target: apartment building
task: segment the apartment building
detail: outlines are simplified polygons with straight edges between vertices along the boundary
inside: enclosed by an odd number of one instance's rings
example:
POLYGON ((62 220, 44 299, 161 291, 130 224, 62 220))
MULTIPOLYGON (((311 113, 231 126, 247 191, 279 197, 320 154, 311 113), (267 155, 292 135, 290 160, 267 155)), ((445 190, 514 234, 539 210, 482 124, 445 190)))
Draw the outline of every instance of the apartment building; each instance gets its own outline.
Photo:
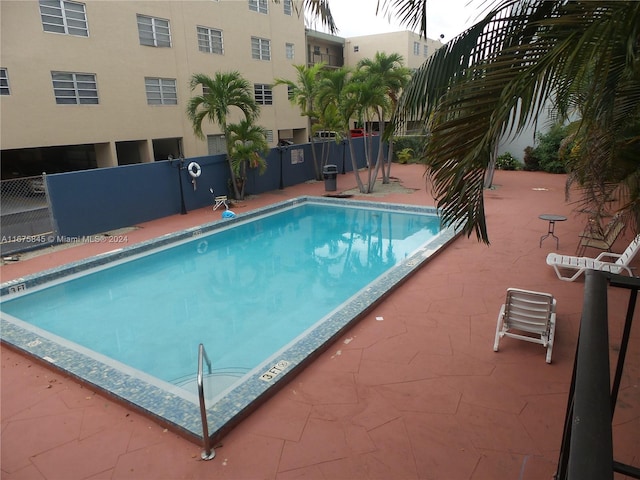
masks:
MULTIPOLYGON (((299 144, 308 141, 308 119, 289 101, 286 86, 273 87, 274 78, 298 79, 293 65, 324 62, 327 69, 356 64, 361 58, 373 57, 377 51, 402 54, 408 68, 417 68, 441 43, 407 31, 350 38, 343 38, 305 28, 301 0, 178 0, 120 1, 88 0, 1 0, 0 5, 0 139, 2 178, 148 162, 180 156, 191 157, 225 152, 225 142, 218 125, 203 123, 204 140, 196 137, 185 112, 189 98, 202 92, 191 92, 188 81, 195 72, 213 76, 216 72, 239 71, 254 87, 254 94, 262 110, 257 123, 267 130, 269 143, 274 146, 283 138, 299 144)), ((238 121, 241 113, 233 108, 229 123, 238 121)))
POLYGON ((439 48, 444 45, 439 41, 423 37, 411 31, 398 31, 389 33, 352 37, 345 39, 344 50, 344 59, 346 65, 355 65, 361 60, 367 58, 373 58, 377 52, 383 52, 389 55, 393 53, 400 54, 404 60, 404 66, 412 70, 417 69, 439 48))
MULTIPOLYGON (((257 123, 267 129, 272 146, 282 137, 302 142, 307 140, 307 121, 289 101, 286 86, 272 87, 274 77, 296 78, 292 65, 306 62, 304 18, 296 12, 297 0, 283 0, 277 4, 269 0, 219 1, 215 0, 135 1, 1 0, 0 5, 0 90, 2 177, 122 165, 160 160, 181 155, 188 157, 218 153, 224 143, 218 125, 204 124, 205 141, 196 137, 186 114, 187 99, 201 91, 190 92, 189 81, 191 74, 238 70, 254 87, 255 97, 261 107, 261 115, 257 123)), ((233 112, 228 122, 240 120, 239 112, 233 112)))

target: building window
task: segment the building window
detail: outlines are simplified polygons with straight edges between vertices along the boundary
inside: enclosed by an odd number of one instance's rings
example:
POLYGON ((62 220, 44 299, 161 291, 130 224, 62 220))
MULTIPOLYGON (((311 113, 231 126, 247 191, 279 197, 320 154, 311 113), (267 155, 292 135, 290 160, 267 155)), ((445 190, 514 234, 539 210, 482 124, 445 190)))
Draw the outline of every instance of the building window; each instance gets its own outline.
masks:
POLYGON ((147 103, 150 105, 177 105, 177 99, 176 80, 174 79, 145 77, 145 87, 147 99, 147 103))
POLYGON ((85 8, 85 4, 62 0, 40 0, 39 3, 42 24, 45 32, 49 32, 88 37, 88 29, 85 8))
POLYGON ((423 47, 423 55, 424 57, 428 57, 428 48, 427 44, 424 44, 423 47))
POLYGON ((55 98, 57 104, 99 104, 98 97, 96 78, 95 74, 64 72, 51 72, 55 98))
POLYGON ((292 0, 284 0, 283 5, 284 10, 284 14, 290 16, 292 15, 292 0))
POLYGON ((413 47, 413 51, 414 55, 420 55, 420 43, 418 42, 414 42, 413 47))
POLYGON ((218 54, 223 54, 223 42, 222 31, 205 27, 197 27, 198 45, 199 50, 203 52, 218 54))
POLYGON ((287 91, 288 100, 292 101, 294 98, 294 86, 288 84, 287 91))
POLYGON ((295 55, 295 51, 294 44, 290 43, 286 43, 285 45, 286 53, 286 58, 290 60, 293 60, 295 55))
POLYGON ((160 47, 171 47, 171 40, 169 20, 141 15, 137 15, 137 20, 139 35, 139 40, 141 45, 160 47))
POLYGON ((265 139, 267 142, 268 143, 273 143, 273 130, 265 130, 265 139))
POLYGON ((249 0, 249 9, 250 11, 254 11, 263 14, 268 14, 268 0, 249 0))
POLYGON ((10 95, 10 91, 8 77, 8 73, 6 68, 0 68, 0 95, 10 95))
POLYGON ((260 105, 273 105, 273 96, 272 89, 271 85, 265 84, 254 84, 254 95, 256 102, 260 105))
POLYGON ((359 45, 358 47, 357 45, 353 47, 353 49, 354 53, 358 53, 359 51, 359 45))
POLYGON ((251 37, 251 42, 252 58, 260 60, 270 60, 270 40, 256 37, 251 37))
POLYGON ((208 154, 210 155, 227 154, 227 149, 226 140, 224 135, 218 135, 208 135, 207 138, 208 150, 208 154))

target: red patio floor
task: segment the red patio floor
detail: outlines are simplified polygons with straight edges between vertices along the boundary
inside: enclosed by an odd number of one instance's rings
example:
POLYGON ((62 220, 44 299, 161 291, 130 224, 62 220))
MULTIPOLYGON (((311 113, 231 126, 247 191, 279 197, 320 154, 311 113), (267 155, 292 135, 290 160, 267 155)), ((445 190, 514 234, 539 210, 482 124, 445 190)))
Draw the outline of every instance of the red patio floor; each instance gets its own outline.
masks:
MULTIPOLYGON (((331 346, 321 356, 225 437, 213 461, 200 460, 201 448, 133 410, 3 345, 1 351, 1 479, 279 479, 551 479, 556 470, 583 297, 583 281, 561 282, 545 263, 547 253, 556 249, 552 238, 539 245, 540 236, 546 233, 548 224, 537 217, 543 213, 564 214, 569 220, 555 225, 562 253, 573 254, 584 219, 575 215, 564 197, 564 175, 498 171, 495 177, 495 189, 485 191, 486 209, 491 245, 480 244, 473 238, 460 237, 413 276, 331 346), (546 364, 542 346, 503 338, 498 354, 492 350, 497 314, 508 286, 551 292, 557 297, 558 322, 552 365, 546 364)), ((636 324, 613 428, 616 460, 638 466, 640 462, 640 341, 636 324)), ((112 249, 113 245, 94 243, 46 253, 1 267, 2 282, 112 249)), ((126 236, 133 243, 216 219, 221 213, 205 208, 140 225, 126 236)), ((425 187, 423 166, 394 164, 392 174, 414 192, 366 196, 369 200, 413 204, 434 205, 425 187)), ((320 181, 263 194, 235 209, 240 212, 295 196, 325 194, 320 181)), ((612 358, 616 355, 628 293, 612 289, 609 294, 612 358)), ((341 191, 355 187, 353 175, 338 175, 338 186, 341 191)), ((621 251, 629 240, 628 233, 613 250, 621 251)))

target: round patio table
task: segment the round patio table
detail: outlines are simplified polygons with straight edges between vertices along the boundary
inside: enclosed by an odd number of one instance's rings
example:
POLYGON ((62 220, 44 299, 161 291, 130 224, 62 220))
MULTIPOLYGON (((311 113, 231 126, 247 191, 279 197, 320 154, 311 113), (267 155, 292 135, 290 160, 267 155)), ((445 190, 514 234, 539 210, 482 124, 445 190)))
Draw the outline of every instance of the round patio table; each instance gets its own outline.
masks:
POLYGON ((556 239, 556 250, 559 246, 559 239, 554 233, 555 226, 555 222, 567 221, 567 217, 561 215, 551 214, 543 214, 539 215, 540 220, 541 219, 549 222, 548 228, 548 232, 540 238, 540 247, 542 246, 542 242, 548 237, 550 236, 556 239))

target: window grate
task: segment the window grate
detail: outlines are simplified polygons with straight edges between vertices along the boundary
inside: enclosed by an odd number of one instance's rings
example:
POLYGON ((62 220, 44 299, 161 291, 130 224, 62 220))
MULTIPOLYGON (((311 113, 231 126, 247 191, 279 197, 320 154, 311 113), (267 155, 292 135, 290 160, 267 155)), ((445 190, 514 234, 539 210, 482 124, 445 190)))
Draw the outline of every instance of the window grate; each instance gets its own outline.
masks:
POLYGON ((295 55, 295 48, 294 44, 290 43, 286 43, 285 46, 286 54, 286 58, 290 60, 293 60, 295 55))
POLYGON ((292 0, 284 0, 283 5, 284 14, 290 16, 292 15, 292 0))
POLYGON ((216 54, 224 54, 223 45, 223 35, 221 30, 214 29, 206 27, 197 27, 198 45, 199 51, 216 54))
POLYGON ((145 77, 145 87, 148 105, 177 105, 177 98, 176 79, 145 77))
POLYGON ((254 95, 256 102, 260 105, 273 105, 273 94, 271 85, 265 84, 254 84, 254 95))
POLYGON ((65 0, 40 0, 39 2, 41 21, 45 32, 57 33, 78 36, 89 37, 85 6, 84 4, 65 0))
POLYGON ((257 12, 261 14, 268 14, 268 0, 249 0, 249 10, 257 12))
POLYGON ((270 40, 262 38, 256 37, 251 37, 251 45, 252 57, 253 59, 264 60, 268 61, 271 60, 270 51, 270 40))
POLYGON ((137 15, 137 20, 140 45, 171 48, 171 42, 170 25, 168 20, 141 15, 137 15))
POLYGON ((96 75, 94 74, 67 72, 51 72, 55 99, 57 104, 65 105, 72 104, 99 104, 97 88, 96 75))
POLYGON ((0 68, 0 95, 10 95, 9 81, 8 76, 8 72, 6 68, 0 68))

